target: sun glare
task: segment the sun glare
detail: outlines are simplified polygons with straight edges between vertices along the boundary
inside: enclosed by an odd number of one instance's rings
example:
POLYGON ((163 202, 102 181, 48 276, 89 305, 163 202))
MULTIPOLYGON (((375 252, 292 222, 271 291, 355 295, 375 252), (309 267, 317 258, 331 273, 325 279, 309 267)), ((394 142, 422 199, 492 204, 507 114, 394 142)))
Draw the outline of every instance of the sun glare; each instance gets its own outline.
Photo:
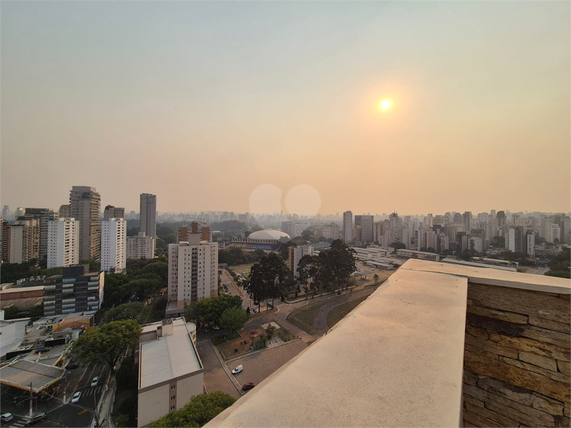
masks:
POLYGON ((381 109, 385 110, 389 108, 390 108, 391 104, 390 101, 386 100, 384 101, 382 101, 379 105, 381 109))

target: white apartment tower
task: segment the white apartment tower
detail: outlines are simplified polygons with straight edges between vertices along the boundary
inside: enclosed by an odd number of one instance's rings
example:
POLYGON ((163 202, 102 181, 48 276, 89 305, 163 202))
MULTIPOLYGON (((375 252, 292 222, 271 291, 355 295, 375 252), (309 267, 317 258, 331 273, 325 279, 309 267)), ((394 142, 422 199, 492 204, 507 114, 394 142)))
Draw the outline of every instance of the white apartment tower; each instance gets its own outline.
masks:
POLYGON ((348 242, 352 241, 353 225, 353 216, 351 211, 348 211, 343 213, 343 240, 344 242, 348 242))
POLYGON ((144 232, 146 235, 156 239, 156 195, 148 194, 144 193, 140 195, 140 232, 144 232))
POLYGON ((153 238, 149 236, 146 236, 144 232, 139 232, 137 236, 131 236, 127 237, 127 259, 150 259, 154 257, 155 242, 153 238))
POLYGON ((293 274, 296 279, 298 277, 297 270, 299 262, 303 256, 308 255, 314 255, 314 245, 304 245, 303 246, 291 247, 287 250, 289 251, 288 258, 288 266, 290 270, 293 274))
POLYGON ((218 244, 202 240, 198 234, 188 234, 188 241, 175 244, 169 244, 168 251, 169 264, 168 279, 168 293, 170 301, 185 302, 193 302, 215 295, 218 287, 218 244))
POLYGON ((75 265, 79 263, 79 222, 73 218, 60 218, 60 219, 48 222, 47 266, 48 268, 59 267, 67 267, 71 265, 75 265))
POLYGON ((119 273, 124 271, 126 267, 126 237, 127 230, 126 221, 121 218, 113 218, 101 222, 101 270, 108 272, 115 272, 119 273))

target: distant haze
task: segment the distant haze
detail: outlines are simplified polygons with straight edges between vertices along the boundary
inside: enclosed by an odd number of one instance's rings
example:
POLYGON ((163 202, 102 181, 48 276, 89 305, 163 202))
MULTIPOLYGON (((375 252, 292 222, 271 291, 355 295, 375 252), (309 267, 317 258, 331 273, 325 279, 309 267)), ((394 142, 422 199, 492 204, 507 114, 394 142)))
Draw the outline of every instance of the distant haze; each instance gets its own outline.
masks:
POLYGON ((56 208, 67 202, 72 185, 90 185, 99 191, 103 203, 139 211, 139 193, 156 193, 158 211, 248 211, 251 193, 262 184, 280 188, 283 211, 288 190, 303 183, 316 189, 321 199, 320 213, 365 212, 440 213, 453 210, 478 212, 500 209, 558 212, 570 210, 570 2, 195 2, 1 1, 1 203, 11 206, 56 208), (392 107, 381 112, 377 103, 390 98, 392 107))

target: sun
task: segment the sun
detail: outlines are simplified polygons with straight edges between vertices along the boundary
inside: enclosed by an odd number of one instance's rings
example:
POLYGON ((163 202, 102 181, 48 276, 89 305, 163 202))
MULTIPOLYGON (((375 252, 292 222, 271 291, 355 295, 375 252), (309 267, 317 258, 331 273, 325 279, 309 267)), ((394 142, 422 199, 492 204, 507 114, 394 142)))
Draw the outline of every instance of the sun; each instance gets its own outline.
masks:
POLYGON ((379 107, 384 110, 389 109, 391 105, 390 101, 386 100, 383 101, 379 103, 379 107))

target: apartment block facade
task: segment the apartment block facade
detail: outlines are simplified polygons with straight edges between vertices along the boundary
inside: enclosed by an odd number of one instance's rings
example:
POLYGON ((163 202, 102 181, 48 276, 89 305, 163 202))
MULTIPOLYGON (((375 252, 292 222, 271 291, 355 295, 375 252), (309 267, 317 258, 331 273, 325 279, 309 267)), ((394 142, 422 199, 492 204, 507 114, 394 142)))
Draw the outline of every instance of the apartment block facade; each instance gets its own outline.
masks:
POLYGON ((127 228, 126 221, 122 218, 112 218, 101 222, 101 270, 108 272, 112 272, 119 273, 124 271, 126 267, 126 248, 127 228))
POLYGON ((146 236, 144 232, 139 232, 137 236, 128 236, 126 241, 127 243, 127 260, 134 259, 150 259, 154 257, 155 247, 155 239, 149 236, 146 236))
POLYGON ((100 272, 89 273, 89 265, 73 265, 63 269, 63 275, 55 275, 48 278, 51 283, 44 286, 44 315, 46 316, 88 311, 96 311, 100 309, 103 301, 104 273, 100 272))
POLYGON ((144 193, 140 195, 140 232, 144 232, 146 236, 150 236, 156 239, 156 195, 148 194, 144 193))
POLYGON ((168 293, 170 301, 187 302, 195 302, 201 299, 210 297, 215 294, 218 286, 218 244, 205 241, 201 241, 199 235, 191 235, 189 237, 189 242, 184 242, 177 244, 169 244, 168 251, 169 264, 168 281, 168 293))
POLYGON ((79 263, 79 222, 72 218, 62 218, 48 223, 47 265, 48 268, 59 267, 66 267, 79 263))
POLYGON ((80 260, 100 260, 101 238, 100 222, 99 218, 100 208, 100 197, 95 188, 84 186, 73 186, 70 195, 70 217, 79 221, 80 232, 79 235, 79 256, 80 260))

